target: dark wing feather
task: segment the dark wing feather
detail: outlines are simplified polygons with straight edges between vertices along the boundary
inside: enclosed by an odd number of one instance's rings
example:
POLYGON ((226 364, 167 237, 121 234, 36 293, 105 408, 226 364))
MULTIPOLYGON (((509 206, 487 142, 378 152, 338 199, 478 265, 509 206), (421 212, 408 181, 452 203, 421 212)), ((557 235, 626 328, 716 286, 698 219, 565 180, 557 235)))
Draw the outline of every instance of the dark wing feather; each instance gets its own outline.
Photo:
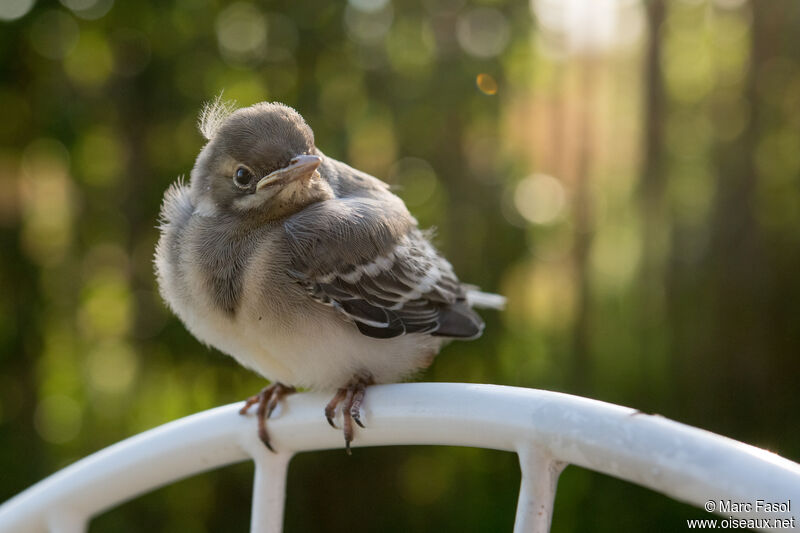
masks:
POLYGON ((402 203, 395 204, 359 198, 322 202, 300 213, 306 220, 289 220, 284 225, 292 247, 293 264, 289 274, 317 301, 335 308, 353 321, 363 335, 379 338, 390 338, 409 333, 428 333, 439 336, 469 338, 480 336, 484 322, 467 306, 464 290, 449 264, 434 248, 418 229, 402 203))

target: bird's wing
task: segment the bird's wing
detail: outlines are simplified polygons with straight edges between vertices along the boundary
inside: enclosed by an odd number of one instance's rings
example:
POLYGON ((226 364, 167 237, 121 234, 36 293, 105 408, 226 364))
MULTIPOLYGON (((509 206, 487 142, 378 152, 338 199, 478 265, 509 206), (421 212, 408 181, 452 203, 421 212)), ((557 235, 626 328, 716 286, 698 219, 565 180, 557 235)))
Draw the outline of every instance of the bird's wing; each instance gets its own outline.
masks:
POLYGON ((314 300, 333 307, 354 321, 363 335, 380 338, 389 338, 408 333, 428 333, 439 336, 469 338, 479 336, 483 328, 482 320, 468 307, 465 292, 449 264, 416 227, 416 223, 399 200, 390 202, 360 198, 322 202, 303 211, 300 217, 293 217, 284 224, 292 250, 292 265, 289 273, 314 300))

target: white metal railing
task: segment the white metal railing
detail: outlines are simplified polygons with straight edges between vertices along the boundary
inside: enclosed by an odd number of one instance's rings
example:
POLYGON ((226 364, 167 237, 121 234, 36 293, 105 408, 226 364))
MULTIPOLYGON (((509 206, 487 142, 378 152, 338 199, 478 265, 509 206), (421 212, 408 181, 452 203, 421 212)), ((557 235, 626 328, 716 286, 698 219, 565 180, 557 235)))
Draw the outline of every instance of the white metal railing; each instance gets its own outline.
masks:
MULTIPOLYGON (((680 501, 702 507, 709 501, 754 502, 791 502, 800 509, 800 465, 763 450, 657 416, 641 414, 632 409, 560 393, 501 386, 446 383, 412 383, 369 387, 362 418, 368 428, 358 430, 353 446, 423 444, 472 446, 517 452, 520 461, 522 477, 514 532, 548 532, 558 476, 566 464, 575 464, 647 487, 680 501)), ((91 517, 124 501, 168 483, 195 474, 251 458, 255 463, 251 532, 277 532, 282 528, 286 472, 289 460, 297 452, 343 447, 341 433, 324 422, 323 408, 329 398, 321 394, 304 393, 290 396, 268 425, 276 453, 269 452, 258 439, 254 418, 237 414, 241 404, 228 405, 180 419, 128 439, 81 460, 37 484, 0 506, 0 533, 48 531, 54 533, 84 532, 91 517)), ((784 512, 725 512, 725 517, 798 519, 798 510, 790 509, 784 512)))

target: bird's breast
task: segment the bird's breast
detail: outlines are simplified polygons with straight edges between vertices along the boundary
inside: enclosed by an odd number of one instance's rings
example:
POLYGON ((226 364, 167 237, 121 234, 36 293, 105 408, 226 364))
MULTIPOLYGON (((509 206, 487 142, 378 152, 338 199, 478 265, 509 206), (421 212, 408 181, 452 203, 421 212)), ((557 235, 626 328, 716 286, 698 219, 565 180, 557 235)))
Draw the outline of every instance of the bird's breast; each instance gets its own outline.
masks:
POLYGON ((288 273, 290 260, 284 234, 278 229, 254 233, 239 241, 220 239, 218 234, 201 225, 187 230, 181 240, 176 269, 166 268, 169 290, 163 291, 170 305, 192 334, 202 341, 234 357, 241 364, 274 381, 320 389, 342 387, 354 374, 368 372, 379 382, 394 381, 427 365, 440 346, 441 339, 425 335, 406 335, 391 339, 376 339, 362 335, 351 321, 331 307, 312 300, 288 273))

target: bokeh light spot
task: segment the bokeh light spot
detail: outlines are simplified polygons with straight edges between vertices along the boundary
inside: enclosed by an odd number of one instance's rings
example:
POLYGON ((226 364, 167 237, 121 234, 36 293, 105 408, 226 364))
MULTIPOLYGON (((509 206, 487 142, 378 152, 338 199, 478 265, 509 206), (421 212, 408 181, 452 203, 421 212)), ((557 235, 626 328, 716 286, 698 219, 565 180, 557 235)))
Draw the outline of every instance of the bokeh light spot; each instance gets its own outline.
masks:
POLYGON ((400 195, 409 207, 416 207, 421 206, 428 202, 438 193, 440 188, 437 176, 430 164, 423 159, 408 157, 397 162, 389 174, 389 182, 399 185, 396 193, 400 195))
POLYGON ((545 330, 557 331, 570 329, 576 308, 576 289, 573 271, 568 263, 562 261, 544 262, 522 262, 510 270, 503 283, 502 293, 508 296, 506 319, 518 329, 527 329, 532 324, 545 330))
POLYGON ((90 8, 97 3, 97 0, 60 0, 61 4, 73 11, 78 11, 85 10, 90 8))
POLYGON ((27 14, 33 6, 36 0, 3 0, 0 4, 0 20, 12 21, 20 18, 27 14))
POLYGON ((50 59, 61 59, 68 55, 76 46, 79 36, 79 27, 71 16, 61 11, 55 10, 48 10, 39 15, 33 23, 30 32, 30 38, 33 48, 41 55, 50 59))
POLYGON ((352 40, 361 44, 372 45, 380 43, 387 34, 392 24, 394 13, 391 4, 387 3, 382 9, 374 11, 366 12, 355 8, 348 5, 345 11, 344 18, 345 29, 352 40))
POLYGON ((630 223, 615 223, 600 228, 594 241, 591 260, 595 282, 598 289, 607 291, 612 294, 628 285, 637 271, 641 256, 642 242, 637 233, 638 226, 631 221, 630 223))
POLYGON ((712 88, 715 80, 713 74, 714 64, 710 49, 706 44, 701 32, 689 32, 683 27, 678 28, 676 24, 667 24, 666 37, 660 60, 664 75, 664 81, 670 95, 680 102, 691 103, 700 101, 708 95, 712 88))
POLYGON ((95 347, 89 354, 87 360, 87 371, 91 385, 100 392, 111 394, 123 393, 132 385, 138 370, 138 358, 131 346, 123 342, 115 341, 101 344, 95 347))
POLYGON ((65 395, 56 394, 42 399, 37 406, 34 416, 34 424, 37 431, 43 439, 53 444, 62 444, 73 440, 79 433, 82 422, 82 415, 80 407, 76 401, 65 395))
POLYGON ((519 213, 528 221, 535 224, 549 224, 554 222, 562 215, 566 202, 566 194, 563 186, 560 181, 553 177, 545 174, 535 174, 522 180, 517 186, 514 193, 514 204, 519 213))
POLYGON ((42 138, 33 142, 24 150, 21 168, 20 193, 23 221, 22 235, 24 248, 30 257, 41 264, 51 264, 60 260, 68 247, 72 233, 73 188, 68 173, 69 155, 64 145, 55 140, 42 138))
POLYGON ((267 33, 267 22, 263 13, 255 6, 248 3, 238 2, 229 6, 220 13, 216 22, 216 30, 219 47, 222 54, 225 59, 234 63, 249 62, 261 59, 266 55, 267 33))
POLYGON ((362 79, 357 73, 348 74, 343 76, 333 76, 327 77, 327 73, 318 66, 317 73, 317 80, 324 80, 320 85, 319 104, 326 120, 330 121, 338 126, 347 114, 361 110, 366 106, 367 100, 362 79))
POLYGON ((106 271, 93 276, 88 282, 84 290, 83 300, 79 314, 79 323, 84 334, 89 338, 120 336, 128 332, 132 322, 132 300, 129 288, 123 276, 115 271, 106 271))
POLYGON ((400 18, 392 27, 386 40, 386 49, 388 57, 393 68, 410 76, 415 77, 422 73, 428 72, 434 58, 434 49, 433 38, 428 26, 420 21, 408 18, 400 18))
POLYGON ((588 55, 607 52, 631 46, 639 42, 645 28, 644 18, 641 3, 627 0, 531 0, 530 4, 538 23, 537 39, 540 49, 546 57, 557 59, 564 58, 570 55, 588 55))
POLYGON ((94 20, 103 17, 112 8, 114 0, 60 0, 63 5, 68 8, 79 17, 88 20, 94 20))
POLYGON ((490 74, 482 73, 477 76, 476 80, 476 84, 479 90, 485 94, 490 95, 495 95, 498 90, 498 86, 496 81, 490 74))
POLYGON ((348 156, 353 166, 368 173, 378 176, 385 176, 395 159, 396 149, 396 139, 394 133, 394 125, 388 113, 373 113, 368 116, 354 122, 349 127, 350 136, 348 148, 348 156))
POLYGON ((509 41, 510 35, 509 24, 505 16, 497 9, 484 7, 470 10, 460 16, 457 23, 457 38, 460 45, 465 52, 476 57, 483 58, 493 57, 503 52, 509 41))
POLYGON ((348 4, 358 10, 369 13, 381 10, 388 4, 388 0, 348 0, 348 4))
POLYGON ((80 36, 77 46, 73 52, 65 58, 64 65, 67 73, 71 79, 80 85, 88 87, 96 87, 105 82, 111 73, 113 65, 113 60, 111 51, 107 41, 102 35, 94 32, 83 32, 80 36))

